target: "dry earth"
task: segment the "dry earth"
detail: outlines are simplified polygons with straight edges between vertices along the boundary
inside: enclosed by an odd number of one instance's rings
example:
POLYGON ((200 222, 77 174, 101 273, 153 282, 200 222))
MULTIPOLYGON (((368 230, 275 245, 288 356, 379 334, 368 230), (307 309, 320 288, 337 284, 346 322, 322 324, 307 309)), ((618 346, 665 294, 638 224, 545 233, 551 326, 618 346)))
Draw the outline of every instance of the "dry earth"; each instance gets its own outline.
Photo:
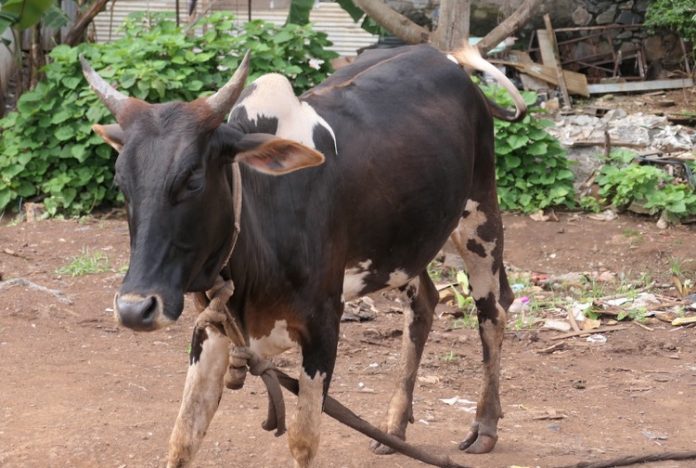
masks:
MULTIPOLYGON (((174 327, 147 335, 115 327, 109 307, 127 261, 127 224, 122 220, 88 219, 81 221, 47 221, 0 226, 0 273, 5 281, 18 277, 64 293, 64 297, 20 286, 0 288, 0 467, 162 467, 169 433, 177 412, 186 370, 188 342, 194 316, 190 304, 174 327), (55 273, 75 256, 98 250, 108 257, 110 272, 74 277, 55 273)), ((503 352, 502 393, 505 417, 500 424, 500 440, 493 454, 474 456, 456 450, 472 418, 470 404, 449 406, 440 400, 455 397, 476 401, 481 375, 479 341, 475 329, 452 329, 452 317, 445 313, 437 319, 425 355, 416 392, 415 423, 408 429, 409 442, 473 466, 494 467, 517 465, 544 467, 651 452, 693 450, 696 445, 696 328, 676 328, 664 323, 649 324, 651 331, 630 323, 626 329, 608 334, 607 344, 591 344, 583 337, 564 340, 565 349, 551 354, 539 354, 559 331, 509 329, 503 352)), ((593 221, 583 216, 562 215, 559 223, 537 223, 523 216, 506 215, 506 261, 519 270, 552 273, 608 270, 624 275, 626 281, 649 274, 658 284, 669 283, 670 268, 678 263, 684 277, 696 278, 696 229, 684 227, 658 231, 652 221, 626 216, 612 222, 593 221)), ((397 365, 402 316, 389 310, 396 304, 378 296, 379 315, 367 323, 344 323, 332 394, 360 415, 377 424, 384 415, 397 365)), ((261 430, 266 401, 261 382, 250 378, 242 391, 226 392, 196 462, 196 466, 259 467, 292 466, 286 440, 261 430)), ((414 467, 423 465, 399 455, 377 457, 368 450, 368 440, 324 416, 318 467, 414 467)), ((285 355, 276 361, 290 373, 296 373, 296 355, 285 355)), ((663 467, 694 467, 695 461, 654 464, 663 467)), ((288 407, 293 407, 294 397, 288 395, 288 407)))

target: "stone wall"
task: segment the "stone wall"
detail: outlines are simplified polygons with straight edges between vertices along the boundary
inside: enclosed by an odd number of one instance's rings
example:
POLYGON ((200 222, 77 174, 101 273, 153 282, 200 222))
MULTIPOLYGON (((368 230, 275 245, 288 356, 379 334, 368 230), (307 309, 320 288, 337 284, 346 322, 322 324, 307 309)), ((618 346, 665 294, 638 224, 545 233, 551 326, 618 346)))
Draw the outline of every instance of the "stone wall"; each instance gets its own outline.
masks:
MULTIPOLYGON (((652 0, 544 0, 544 9, 550 13, 555 28, 616 25, 630 25, 643 23, 647 9, 652 0)), ((627 53, 642 47, 653 78, 657 78, 663 68, 668 69, 678 68, 683 60, 683 55, 678 37, 670 33, 650 34, 645 28, 609 28, 605 34, 605 40, 592 45, 599 48, 599 52, 621 51, 627 53)), ((482 37, 518 8, 523 0, 471 0, 471 35, 482 37)), ((437 25, 440 0, 386 0, 391 7, 423 26, 432 27, 437 25)), ((544 28, 543 16, 539 15, 518 34, 521 42, 525 48, 532 32, 536 29, 544 28)), ((586 36, 596 35, 597 31, 586 30, 573 33, 559 33, 559 41, 586 36)), ((586 43, 579 43, 576 49, 565 53, 577 57, 590 55, 586 43)))

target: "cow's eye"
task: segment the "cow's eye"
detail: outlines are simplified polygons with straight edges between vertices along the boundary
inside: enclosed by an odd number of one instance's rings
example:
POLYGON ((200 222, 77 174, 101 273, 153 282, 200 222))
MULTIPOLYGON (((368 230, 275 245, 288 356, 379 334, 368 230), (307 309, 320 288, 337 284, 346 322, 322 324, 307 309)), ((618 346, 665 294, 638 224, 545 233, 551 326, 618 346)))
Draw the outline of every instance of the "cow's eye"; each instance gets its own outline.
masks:
POLYGON ((203 186, 204 180, 201 171, 194 171, 189 177, 187 181, 185 186, 186 190, 190 192, 194 192, 200 190, 203 186))

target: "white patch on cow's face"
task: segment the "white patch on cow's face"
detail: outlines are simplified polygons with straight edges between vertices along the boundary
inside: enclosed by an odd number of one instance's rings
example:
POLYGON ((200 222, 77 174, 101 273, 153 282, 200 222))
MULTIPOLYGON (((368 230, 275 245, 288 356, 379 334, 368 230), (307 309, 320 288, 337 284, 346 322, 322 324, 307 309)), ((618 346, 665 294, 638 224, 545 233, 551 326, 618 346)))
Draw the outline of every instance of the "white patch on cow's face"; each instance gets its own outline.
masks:
POLYGON ((344 275, 343 290, 343 299, 349 301, 359 297, 366 286, 364 280, 365 277, 370 274, 370 268, 372 264, 372 260, 368 259, 358 263, 358 266, 346 270, 344 275))
POLYGON ((389 279, 387 285, 392 288, 400 287, 404 285, 408 282, 409 278, 408 274, 404 270, 400 269, 396 269, 394 272, 390 273, 389 279))
POLYGON ((263 357, 270 357, 281 353, 297 345, 291 338, 288 331, 286 320, 280 320, 275 322, 274 327, 271 331, 268 336, 258 337, 250 337, 250 349, 263 357))
POLYGON ((251 121, 257 121, 259 117, 274 118, 278 121, 276 136, 298 142, 316 150, 313 137, 315 127, 319 125, 325 128, 331 135, 334 142, 334 149, 337 154, 336 138, 332 128, 308 103, 300 101, 295 95, 288 79, 282 75, 273 73, 264 75, 254 81, 255 88, 252 92, 237 103, 235 107, 241 106, 246 110, 247 116, 251 121))

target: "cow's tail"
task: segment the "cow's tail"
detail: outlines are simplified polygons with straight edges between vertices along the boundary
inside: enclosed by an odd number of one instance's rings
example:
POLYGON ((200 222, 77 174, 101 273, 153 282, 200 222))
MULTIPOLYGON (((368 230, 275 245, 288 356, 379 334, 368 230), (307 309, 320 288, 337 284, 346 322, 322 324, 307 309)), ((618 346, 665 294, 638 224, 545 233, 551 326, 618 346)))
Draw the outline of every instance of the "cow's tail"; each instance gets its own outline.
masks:
POLYGON ((488 99, 487 100, 489 108, 493 116, 506 121, 515 122, 523 119, 527 111, 527 107, 522 96, 512 82, 507 78, 503 72, 481 57, 478 48, 467 43, 466 42, 462 48, 450 53, 460 65, 478 70, 490 74, 503 87, 508 91, 512 98, 516 109, 514 113, 509 110, 505 109, 488 99))

